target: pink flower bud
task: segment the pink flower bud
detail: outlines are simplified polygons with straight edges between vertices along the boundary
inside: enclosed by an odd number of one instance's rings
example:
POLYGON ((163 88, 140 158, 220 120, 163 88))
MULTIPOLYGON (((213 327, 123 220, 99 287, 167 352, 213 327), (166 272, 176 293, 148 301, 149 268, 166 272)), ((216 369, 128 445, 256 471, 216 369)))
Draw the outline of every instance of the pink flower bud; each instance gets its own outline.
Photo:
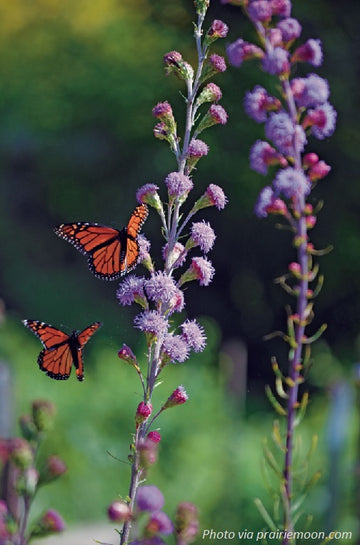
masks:
POLYGON ((111 521, 118 522, 124 522, 129 521, 132 517, 131 509, 127 503, 123 501, 115 500, 110 505, 107 510, 108 516, 111 521))
POLYGON ((149 402, 147 405, 144 401, 140 402, 137 408, 135 419, 137 426, 142 423, 144 422, 148 419, 152 412, 152 406, 149 402))

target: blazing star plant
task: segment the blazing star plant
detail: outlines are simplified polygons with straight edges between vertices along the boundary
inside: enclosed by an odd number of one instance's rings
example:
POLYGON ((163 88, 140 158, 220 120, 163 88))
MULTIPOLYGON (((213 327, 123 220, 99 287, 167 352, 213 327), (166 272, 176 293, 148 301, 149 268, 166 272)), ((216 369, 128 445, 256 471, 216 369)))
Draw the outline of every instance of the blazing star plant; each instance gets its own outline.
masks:
POLYGON ((173 532, 178 545, 184 545, 193 541, 198 528, 196 507, 185 502, 179 505, 174 525, 161 510, 164 502, 163 494, 153 485, 141 485, 150 466, 156 462, 158 445, 161 437, 158 431, 151 429, 163 411, 185 403, 188 398, 185 388, 179 385, 160 406, 157 411, 153 411, 153 391, 165 366, 184 363, 193 352, 202 352, 206 345, 205 331, 195 319, 187 318, 178 326, 174 326, 173 315, 183 312, 185 305, 183 288, 189 281, 198 281, 201 286, 208 286, 214 277, 214 268, 207 255, 214 245, 215 234, 209 223, 203 220, 191 221, 196 213, 211 205, 222 211, 228 200, 220 186, 212 183, 189 207, 190 198, 195 192, 193 174, 198 161, 208 154, 209 146, 198 135, 215 124, 226 124, 228 115, 219 102, 223 94, 218 85, 208 80, 227 69, 223 56, 210 53, 210 46, 214 41, 227 35, 228 27, 221 21, 215 19, 205 33, 203 27, 209 1, 197 0, 195 4, 197 16, 195 35, 198 58, 197 67, 191 66, 178 51, 167 52, 163 60, 166 75, 176 75, 186 85, 184 130, 180 139, 173 109, 168 101, 159 102, 151 111, 157 121, 154 130, 155 137, 168 143, 176 159, 176 170, 166 174, 162 191, 157 184, 148 183, 137 190, 137 201, 153 208, 159 214, 164 242, 162 250, 163 264, 157 270, 150 255, 150 244, 143 235, 139 235, 140 261, 148 271, 148 277, 130 273, 120 284, 117 291, 118 302, 123 306, 135 304, 141 308, 134 320, 134 327, 144 334, 147 347, 147 360, 145 366, 138 360, 131 348, 124 344, 119 353, 119 358, 134 368, 140 380, 143 398, 136 409, 134 438, 130 448, 131 476, 128 497, 123 501, 115 500, 108 510, 110 519, 124 523, 119 544, 132 543, 163 543, 162 536, 173 532), (163 201, 160 195, 165 191, 166 196, 163 201))
MULTIPOLYGON (((308 138, 313 137, 322 141, 332 135, 336 121, 336 111, 329 102, 330 91, 328 81, 313 72, 303 77, 292 77, 292 70, 302 63, 317 68, 322 64, 323 56, 322 43, 317 39, 309 39, 304 43, 299 43, 302 27, 298 20, 292 17, 290 0, 239 0, 231 3, 239 5, 255 27, 259 44, 249 43, 239 38, 227 47, 228 58, 233 66, 239 67, 247 60, 258 59, 264 71, 278 80, 279 96, 273 96, 260 84, 246 94, 244 102, 245 111, 256 122, 265 126, 265 139, 256 140, 250 151, 250 167, 261 175, 267 175, 270 168, 275 167, 276 173, 272 177, 272 182, 262 189, 255 206, 255 213, 260 219, 275 214, 289 224, 293 235, 292 243, 296 253, 296 259, 289 264, 289 271, 277 281, 295 300, 295 308, 288 313, 287 332, 280 334, 289 345, 288 371, 283 372, 276 359, 271 360, 276 379, 276 395, 267 387, 268 396, 275 409, 286 421, 285 432, 281 433, 278 421, 274 423, 273 438, 283 455, 282 467, 276 463, 272 452, 266 447, 265 457, 281 482, 276 494, 283 508, 283 544, 294 543, 293 534, 295 522, 299 515, 297 500, 319 477, 317 473, 297 490, 294 485, 294 431, 304 415, 308 399, 307 391, 300 396, 299 387, 305 380, 309 364, 311 345, 325 329, 325 324, 315 333, 307 333, 314 314, 314 299, 319 293, 324 279, 318 273, 318 265, 314 263, 314 257, 323 253, 315 249, 309 238, 309 233, 316 223, 318 210, 309 201, 312 190, 329 172, 331 167, 319 158, 317 154, 306 150, 308 138)), ((258 499, 257 505, 271 529, 277 528, 278 520, 269 513, 258 499)))

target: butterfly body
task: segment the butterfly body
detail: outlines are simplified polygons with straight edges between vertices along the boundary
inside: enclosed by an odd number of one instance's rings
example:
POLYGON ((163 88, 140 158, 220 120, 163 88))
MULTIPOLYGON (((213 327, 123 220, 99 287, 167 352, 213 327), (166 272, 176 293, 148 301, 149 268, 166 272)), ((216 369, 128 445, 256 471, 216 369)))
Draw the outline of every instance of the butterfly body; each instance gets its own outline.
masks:
POLYGON ((138 262, 139 252, 138 234, 148 215, 148 207, 144 204, 137 206, 132 215, 127 226, 121 230, 95 223, 82 222, 62 224, 55 228, 55 233, 62 238, 73 245, 75 248, 88 257, 89 268, 96 277, 107 280, 113 280, 129 272, 135 268, 138 262))
POLYGON ((41 340, 44 348, 40 353, 37 361, 40 369, 46 373, 51 378, 58 380, 67 380, 70 375, 72 365, 75 366, 77 379, 81 382, 84 378, 84 371, 82 355, 82 349, 97 329, 101 326, 100 322, 95 322, 80 332, 74 331, 69 335, 54 327, 46 323, 34 320, 24 320, 23 323, 27 327, 41 340))

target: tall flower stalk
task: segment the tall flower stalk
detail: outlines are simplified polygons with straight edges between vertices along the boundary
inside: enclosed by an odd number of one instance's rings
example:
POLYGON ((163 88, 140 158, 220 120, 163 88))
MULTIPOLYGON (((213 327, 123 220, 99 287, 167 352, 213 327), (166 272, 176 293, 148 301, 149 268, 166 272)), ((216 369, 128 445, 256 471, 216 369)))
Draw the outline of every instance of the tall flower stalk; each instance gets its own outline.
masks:
MULTIPOLYGON (((198 138, 199 134, 213 125, 227 123, 227 112, 218 103, 222 96, 220 88, 208 79, 226 70, 225 58, 209 52, 212 43, 219 38, 225 37, 228 29, 222 21, 214 20, 205 33, 203 27, 209 1, 197 0, 195 4, 197 16, 194 33, 198 58, 197 67, 192 67, 177 50, 166 53, 163 60, 166 75, 175 75, 186 85, 184 131, 180 139, 172 107, 168 101, 160 102, 153 108, 153 114, 157 121, 154 130, 155 137, 168 143, 176 159, 177 169, 165 175, 166 198, 162 201, 159 188, 156 184, 148 183, 137 190, 137 201, 153 208, 160 216, 161 230, 165 241, 162 251, 163 267, 157 270, 150 255, 150 244, 143 235, 139 235, 140 253, 139 261, 147 268, 149 276, 128 275, 119 285, 117 297, 121 305, 138 304, 141 310, 134 320, 134 327, 144 333, 147 347, 146 365, 142 365, 129 346, 124 345, 119 352, 119 357, 134 368, 139 378, 142 391, 142 400, 138 406, 135 417, 135 432, 130 452, 131 474, 128 496, 124 502, 116 502, 109 514, 110 518, 123 522, 120 544, 128 543, 132 526, 131 538, 137 538, 131 543, 137 543, 169 532, 170 526, 149 520, 141 534, 135 522, 144 509, 144 498, 152 504, 155 496, 158 509, 159 491, 155 492, 151 486, 140 486, 150 466, 156 461, 158 444, 161 437, 152 427, 163 411, 186 402, 188 398, 184 386, 177 387, 160 406, 158 410, 153 412, 153 394, 161 373, 167 365, 181 363, 188 359, 191 352, 201 352, 206 346, 206 336, 202 326, 192 319, 186 319, 177 327, 173 326, 172 316, 183 311, 185 304, 183 286, 190 281, 197 280, 201 286, 208 286, 215 272, 211 262, 206 256, 213 246, 216 236, 209 223, 203 221, 191 222, 194 215, 202 209, 211 206, 223 209, 227 201, 225 194, 218 185, 210 184, 202 195, 186 209, 189 197, 194 188, 193 173, 198 161, 208 153, 209 149, 206 143, 198 138), (200 249, 200 255, 191 256, 195 248, 200 249)), ((179 506, 174 532, 178 545, 192 542, 197 528, 195 507, 185 503, 179 506)))
MULTIPOLYGON (((319 209, 315 209, 309 202, 309 195, 317 183, 328 174, 331 168, 314 153, 304 152, 308 136, 322 140, 330 136, 335 128, 336 112, 328 100, 330 92, 328 82, 313 72, 304 77, 291 78, 292 69, 300 63, 307 63, 315 67, 321 66, 323 56, 320 40, 310 39, 298 46, 302 28, 296 19, 291 17, 291 0, 237 0, 231 3, 242 6, 244 12, 254 25, 258 38, 258 44, 249 43, 240 38, 228 46, 227 51, 230 63, 239 68, 245 60, 259 59, 263 70, 278 80, 280 92, 278 97, 272 95, 263 87, 259 85, 245 95, 245 109, 247 114, 259 123, 264 123, 266 140, 258 140, 250 150, 250 167, 262 175, 267 175, 269 169, 274 166, 277 170, 271 184, 262 188, 255 207, 256 216, 263 218, 270 214, 281 216, 291 227, 296 258, 289 266, 289 272, 277 281, 295 300, 295 309, 288 312, 287 331, 280 334, 289 345, 288 372, 284 375, 274 357, 272 362, 276 380, 276 395, 267 387, 268 397, 279 414, 286 418, 285 433, 280 437, 278 422, 274 423, 273 438, 284 455, 281 470, 274 464, 275 471, 280 479, 280 495, 283 507, 284 544, 293 543, 292 535, 296 518, 294 476, 294 432, 305 411, 308 399, 306 391, 301 397, 298 389, 304 381, 309 362, 311 345, 323 332, 325 324, 316 332, 309 335, 308 330, 314 315, 314 299, 321 289, 323 279, 318 273, 318 265, 314 263, 314 256, 324 253, 315 249, 309 238, 309 232, 315 226, 319 209)), ((258 506, 270 526, 274 526, 275 522, 258 499, 258 506)), ((271 451, 266 451, 267 458, 274 462, 271 451)), ((304 489, 308 488, 309 482, 304 484, 304 489)), ((314 482, 318 475, 309 480, 314 482)))

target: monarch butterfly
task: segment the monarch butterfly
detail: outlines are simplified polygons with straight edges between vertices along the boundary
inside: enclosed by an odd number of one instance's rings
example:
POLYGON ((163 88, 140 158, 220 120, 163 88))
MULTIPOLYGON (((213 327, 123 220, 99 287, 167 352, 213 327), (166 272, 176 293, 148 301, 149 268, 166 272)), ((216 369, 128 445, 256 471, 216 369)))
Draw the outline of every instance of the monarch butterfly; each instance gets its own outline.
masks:
POLYGON ((139 204, 135 209, 127 225, 120 231, 114 228, 94 223, 81 222, 62 224, 54 228, 56 234, 76 247, 75 248, 88 257, 89 268, 96 277, 107 280, 114 280, 120 276, 129 272, 135 268, 138 262, 139 252, 138 234, 148 215, 148 208, 146 204, 139 204))
POLYGON ((101 326, 101 322, 95 322, 80 332, 74 331, 69 335, 54 327, 43 322, 32 320, 23 320, 23 324, 31 330, 41 341, 44 347, 40 353, 37 361, 40 368, 43 371, 50 377, 57 380, 65 380, 69 378, 72 364, 75 366, 77 379, 81 382, 84 378, 84 372, 82 356, 82 349, 97 329, 101 326))

